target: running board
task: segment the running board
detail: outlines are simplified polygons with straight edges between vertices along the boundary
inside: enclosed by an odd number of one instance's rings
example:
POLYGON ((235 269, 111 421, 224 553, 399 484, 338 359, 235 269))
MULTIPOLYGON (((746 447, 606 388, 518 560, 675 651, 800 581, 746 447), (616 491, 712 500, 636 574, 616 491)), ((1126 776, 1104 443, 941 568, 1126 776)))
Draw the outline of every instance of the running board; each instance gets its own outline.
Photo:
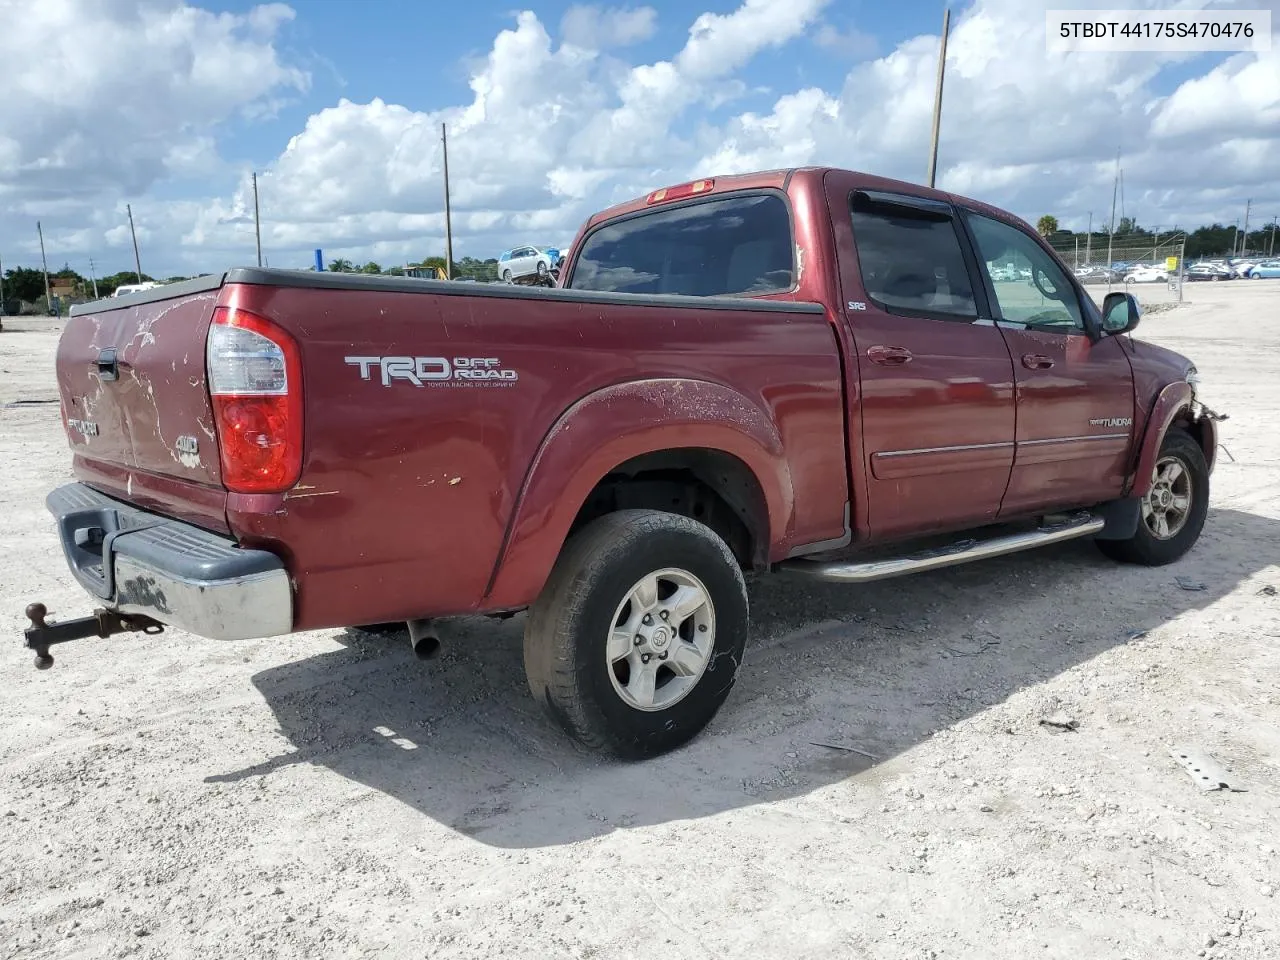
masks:
POLYGON ((828 582, 845 583, 864 583, 949 567, 1097 534, 1105 527, 1105 519, 1085 513, 1075 515, 1062 522, 1034 530, 982 541, 968 540, 902 557, 864 562, 827 562, 799 559, 786 561, 778 566, 782 571, 828 582))

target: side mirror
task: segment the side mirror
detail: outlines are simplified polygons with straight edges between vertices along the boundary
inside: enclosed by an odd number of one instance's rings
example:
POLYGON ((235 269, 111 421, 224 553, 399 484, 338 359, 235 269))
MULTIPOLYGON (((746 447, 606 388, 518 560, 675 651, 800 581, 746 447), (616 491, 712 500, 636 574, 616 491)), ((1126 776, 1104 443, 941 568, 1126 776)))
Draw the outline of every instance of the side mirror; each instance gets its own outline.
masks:
POLYGON ((1110 334, 1117 335, 1130 332, 1137 327, 1140 320, 1140 308, 1133 294, 1113 292, 1106 295, 1103 302, 1103 330, 1110 334))

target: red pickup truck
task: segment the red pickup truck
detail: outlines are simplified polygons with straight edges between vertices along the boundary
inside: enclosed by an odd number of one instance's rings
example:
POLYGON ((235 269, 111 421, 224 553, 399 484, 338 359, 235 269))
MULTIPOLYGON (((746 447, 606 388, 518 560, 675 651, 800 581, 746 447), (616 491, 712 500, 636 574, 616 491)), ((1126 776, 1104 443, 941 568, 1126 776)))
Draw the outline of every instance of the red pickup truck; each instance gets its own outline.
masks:
POLYGON ((168 625, 214 640, 266 637, 304 630, 404 621, 419 654, 432 654, 456 617, 528 612, 524 660, 533 695, 582 743, 626 758, 654 755, 686 741, 710 721, 734 685, 749 627, 744 572, 775 571, 855 584, 1086 536, 1117 560, 1160 565, 1180 558, 1196 541, 1206 516, 1218 418, 1197 400, 1197 371, 1185 357, 1127 337, 1139 320, 1136 300, 1114 292, 1099 310, 1048 246, 1023 221, 979 202, 910 184, 836 169, 798 169, 702 180, 658 191, 591 217, 577 235, 556 290, 247 268, 74 309, 56 354, 62 410, 78 480, 48 496, 72 575, 103 605, 92 617, 54 624, 33 604, 27 642, 46 667, 50 643, 168 625))

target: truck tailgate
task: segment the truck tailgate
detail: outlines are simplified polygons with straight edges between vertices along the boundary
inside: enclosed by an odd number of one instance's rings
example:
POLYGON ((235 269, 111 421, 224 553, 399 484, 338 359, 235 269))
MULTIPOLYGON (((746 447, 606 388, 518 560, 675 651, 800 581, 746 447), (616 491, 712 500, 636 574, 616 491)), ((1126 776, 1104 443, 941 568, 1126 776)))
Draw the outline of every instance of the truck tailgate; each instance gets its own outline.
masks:
POLYGON ((206 279, 121 298, 119 307, 110 300, 73 314, 64 330, 57 350, 57 377, 66 431, 75 456, 76 476, 102 491, 148 509, 225 533, 226 493, 222 485, 212 410, 206 382, 206 341, 221 278, 206 279))

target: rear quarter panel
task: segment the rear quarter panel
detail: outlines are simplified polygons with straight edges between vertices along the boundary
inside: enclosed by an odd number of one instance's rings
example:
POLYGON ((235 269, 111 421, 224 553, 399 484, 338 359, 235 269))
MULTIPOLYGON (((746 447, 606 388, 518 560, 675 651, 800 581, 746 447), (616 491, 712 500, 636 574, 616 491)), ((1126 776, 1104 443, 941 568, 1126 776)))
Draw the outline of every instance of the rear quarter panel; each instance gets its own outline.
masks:
MULTIPOLYGON (((529 298, 241 285, 239 303, 285 327, 302 345, 306 448, 301 482, 283 496, 228 497, 228 518, 243 540, 284 553, 298 585, 298 629, 460 613, 495 607, 486 597, 520 495, 539 450, 568 410, 594 394, 629 382, 686 379, 729 390, 776 432, 775 456, 790 476, 789 492, 772 496, 784 520, 773 533, 773 553, 783 555, 791 544, 840 536, 846 496, 841 375, 833 331, 826 315, 690 308, 529 298), (376 366, 366 381, 347 356, 486 357, 517 373, 517 381, 446 382, 418 387, 403 379, 384 387, 376 366)), ((622 405, 615 419, 594 420, 572 475, 557 467, 567 504, 550 504, 548 511, 572 519, 579 494, 609 470, 586 453, 607 446, 624 458, 644 452, 645 435, 629 419, 635 409, 622 405), (623 434, 637 435, 639 444, 614 444, 623 434)), ((710 406, 707 420, 686 422, 680 435, 687 446, 712 445, 725 429, 710 406)), ((504 606, 530 603, 535 575, 522 590, 507 590, 504 606)), ((549 521, 542 526, 553 561, 562 530, 549 521)))

